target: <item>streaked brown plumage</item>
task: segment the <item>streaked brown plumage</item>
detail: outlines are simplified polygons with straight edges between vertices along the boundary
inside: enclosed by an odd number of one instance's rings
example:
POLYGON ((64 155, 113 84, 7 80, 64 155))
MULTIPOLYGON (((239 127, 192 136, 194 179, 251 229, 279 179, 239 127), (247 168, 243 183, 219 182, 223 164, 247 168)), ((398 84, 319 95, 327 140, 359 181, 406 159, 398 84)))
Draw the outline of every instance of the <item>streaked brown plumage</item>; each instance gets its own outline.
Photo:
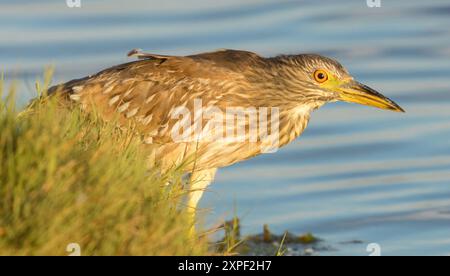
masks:
MULTIPOLYGON (((342 100, 360 103, 398 111, 402 111, 398 105, 373 90, 354 81, 347 71, 335 60, 314 54, 285 56, 265 58, 251 52, 231 50, 220 51, 189 56, 165 56, 143 53, 136 51, 130 52, 140 60, 115 66, 88 77, 68 82, 51 90, 63 93, 68 99, 78 102, 88 111, 95 107, 106 121, 119 114, 119 122, 123 127, 132 122, 143 139, 143 143, 151 150, 153 161, 165 169, 192 158, 193 162, 188 162, 185 168, 189 172, 193 172, 191 180, 193 192, 189 202, 190 207, 195 208, 203 190, 213 179, 216 169, 250 158, 261 153, 261 141, 252 142, 248 141, 230 142, 221 140, 205 141, 194 139, 188 142, 175 142, 170 132, 178 121, 171 116, 176 107, 186 107, 190 110, 194 109, 194 99, 201 99, 203 106, 215 106, 224 111, 230 107, 254 108, 275 107, 279 109, 279 147, 289 143, 303 132, 310 118, 310 112, 328 102, 342 100), (322 79, 318 80, 324 73, 327 79, 322 83, 322 79)), ((243 120, 241 124, 247 125, 249 120, 243 120)), ((201 128, 205 127, 206 122, 202 122, 201 128)), ((193 124, 198 120, 193 118, 193 124)))

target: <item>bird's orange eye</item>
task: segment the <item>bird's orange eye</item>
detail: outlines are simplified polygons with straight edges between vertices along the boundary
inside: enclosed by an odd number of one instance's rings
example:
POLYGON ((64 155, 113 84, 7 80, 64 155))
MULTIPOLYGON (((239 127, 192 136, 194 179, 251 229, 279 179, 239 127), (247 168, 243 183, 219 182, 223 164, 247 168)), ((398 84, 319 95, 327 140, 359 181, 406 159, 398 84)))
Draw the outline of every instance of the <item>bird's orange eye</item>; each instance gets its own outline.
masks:
POLYGON ((326 71, 319 69, 314 72, 314 78, 317 82, 322 83, 328 80, 328 75, 326 71))

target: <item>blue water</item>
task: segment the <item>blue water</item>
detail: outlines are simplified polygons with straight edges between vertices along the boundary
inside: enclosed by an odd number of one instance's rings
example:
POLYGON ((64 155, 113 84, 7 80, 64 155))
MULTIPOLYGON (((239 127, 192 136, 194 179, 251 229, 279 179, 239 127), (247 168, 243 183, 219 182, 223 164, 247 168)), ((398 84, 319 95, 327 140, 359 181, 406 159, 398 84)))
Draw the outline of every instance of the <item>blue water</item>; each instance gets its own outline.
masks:
POLYGON ((418 1, 382 0, 381 8, 368 8, 365 0, 337 1, 283 1, 249 0, 209 1, 205 0, 183 1, 104 1, 82 0, 82 8, 68 8, 64 0, 42 1, 0 1, 0 70, 5 72, 8 80, 20 80, 21 101, 25 102, 33 96, 34 81, 41 76, 45 65, 54 65, 56 69, 55 83, 90 74, 111 65, 128 61, 125 55, 128 50, 138 48, 161 54, 188 54, 222 48, 247 49, 267 56, 283 53, 315 52, 334 57, 341 61, 356 78, 394 99, 408 111, 405 115, 342 103, 330 104, 315 112, 305 133, 296 141, 274 154, 268 154, 219 170, 216 183, 210 187, 200 205, 206 209, 207 225, 213 225, 233 215, 235 207, 241 219, 244 233, 256 233, 266 222, 276 232, 287 230, 297 233, 312 231, 334 249, 316 253, 320 255, 367 255, 366 246, 370 243, 379 243, 383 255, 450 255, 450 4, 448 0, 418 1))

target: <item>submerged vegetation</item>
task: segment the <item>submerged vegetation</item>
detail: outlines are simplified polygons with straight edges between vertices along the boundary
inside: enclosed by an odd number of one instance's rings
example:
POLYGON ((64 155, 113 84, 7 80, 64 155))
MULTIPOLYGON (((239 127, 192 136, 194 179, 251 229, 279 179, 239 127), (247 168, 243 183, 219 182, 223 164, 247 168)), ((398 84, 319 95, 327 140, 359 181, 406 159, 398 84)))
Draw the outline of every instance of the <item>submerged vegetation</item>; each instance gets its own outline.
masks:
POLYGON ((297 235, 287 231, 282 235, 278 235, 272 232, 267 224, 263 225, 262 233, 242 237, 240 231, 240 220, 235 216, 232 220, 225 222, 223 227, 225 235, 221 242, 217 245, 217 250, 225 254, 232 255, 240 254, 245 255, 267 255, 271 256, 296 255, 312 255, 316 249, 323 251, 329 249, 320 244, 321 240, 311 233, 307 233, 302 235, 297 235))
POLYGON ((16 111, 15 90, 4 93, 3 80, 0 86, 0 255, 66 255, 69 244, 79 245, 81 255, 199 255, 208 254, 208 244, 205 239, 189 236, 190 226, 187 213, 181 208, 184 192, 179 171, 175 170, 164 175, 149 171, 144 150, 140 146, 140 141, 131 132, 118 129, 111 124, 103 122, 94 115, 87 115, 78 108, 69 109, 61 107, 56 97, 46 97, 45 93, 49 80, 37 86, 41 98, 20 112, 16 111))

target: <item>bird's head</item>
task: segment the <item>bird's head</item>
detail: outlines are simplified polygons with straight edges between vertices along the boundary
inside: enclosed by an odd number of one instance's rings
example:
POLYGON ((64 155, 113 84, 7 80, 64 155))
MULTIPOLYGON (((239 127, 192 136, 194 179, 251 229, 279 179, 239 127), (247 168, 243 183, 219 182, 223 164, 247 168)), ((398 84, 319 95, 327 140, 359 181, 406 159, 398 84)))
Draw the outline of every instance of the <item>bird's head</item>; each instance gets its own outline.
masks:
POLYGON ((315 54, 301 54, 303 55, 285 56, 278 57, 282 64, 284 64, 285 72, 288 77, 289 86, 297 95, 301 95, 303 101, 313 101, 315 100, 324 102, 342 101, 356 103, 360 104, 398 112, 405 112, 400 106, 390 99, 371 88, 355 80, 343 66, 336 60, 315 54))

